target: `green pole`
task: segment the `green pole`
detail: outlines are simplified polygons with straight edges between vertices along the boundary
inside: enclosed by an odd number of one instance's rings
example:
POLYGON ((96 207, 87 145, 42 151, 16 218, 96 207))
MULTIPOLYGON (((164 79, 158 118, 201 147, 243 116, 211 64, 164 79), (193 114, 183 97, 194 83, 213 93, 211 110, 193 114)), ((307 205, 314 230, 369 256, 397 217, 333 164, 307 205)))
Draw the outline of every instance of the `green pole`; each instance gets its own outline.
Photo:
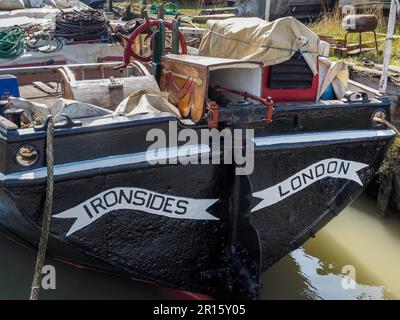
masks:
POLYGON ((180 47, 179 38, 179 28, 180 24, 178 20, 174 19, 172 22, 172 53, 175 54, 179 54, 179 45, 180 47))
POLYGON ((165 53, 165 24, 163 20, 159 20, 159 26, 156 30, 153 35, 153 55, 151 67, 151 72, 152 74, 155 78, 158 83, 160 83, 161 69, 161 61, 162 57, 165 53))

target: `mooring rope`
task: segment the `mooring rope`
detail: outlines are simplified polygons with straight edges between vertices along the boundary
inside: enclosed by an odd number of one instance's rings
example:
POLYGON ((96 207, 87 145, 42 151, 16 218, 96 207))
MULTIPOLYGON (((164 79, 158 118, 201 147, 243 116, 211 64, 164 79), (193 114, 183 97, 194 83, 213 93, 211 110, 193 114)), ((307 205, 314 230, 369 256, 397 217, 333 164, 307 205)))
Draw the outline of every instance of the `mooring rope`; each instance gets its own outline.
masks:
POLYGON ((398 138, 400 138, 400 131, 392 124, 388 121, 384 119, 378 117, 374 117, 373 120, 375 122, 380 123, 386 125, 389 129, 393 130, 398 138))
POLYGON ((42 222, 42 228, 37 257, 36 262, 35 271, 31 288, 30 300, 37 300, 39 295, 41 280, 41 274, 45 259, 47 247, 53 202, 54 180, 54 128, 55 124, 53 118, 49 118, 47 126, 46 149, 47 177, 46 196, 42 222))

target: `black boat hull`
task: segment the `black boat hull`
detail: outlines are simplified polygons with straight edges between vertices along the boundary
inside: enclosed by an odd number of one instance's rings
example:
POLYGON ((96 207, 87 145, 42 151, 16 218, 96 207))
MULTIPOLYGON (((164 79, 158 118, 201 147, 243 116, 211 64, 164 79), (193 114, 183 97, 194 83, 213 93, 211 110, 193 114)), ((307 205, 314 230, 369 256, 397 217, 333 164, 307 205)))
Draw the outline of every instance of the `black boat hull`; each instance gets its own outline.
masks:
MULTIPOLYGON (((182 289, 207 294, 219 298, 233 298, 254 297, 257 291, 257 278, 260 273, 306 241, 354 200, 376 173, 393 136, 390 130, 345 131, 288 135, 278 144, 269 136, 255 138, 255 170, 249 177, 236 178, 233 174, 233 167, 228 165, 151 165, 144 161, 95 170, 80 168, 78 163, 74 172, 56 176, 49 253, 78 264, 94 266, 99 269, 182 289), (181 198, 210 200, 195 218, 186 218, 175 202, 181 198), (151 195, 158 195, 165 202, 160 215, 147 210, 133 210, 130 203, 147 201, 151 195), (244 266, 259 269, 249 273, 256 280, 242 280, 235 270, 244 266), (91 218, 72 229, 81 218, 73 217, 64 212, 78 212, 91 218), (247 282, 238 286, 251 287, 251 293, 239 294, 235 288, 241 281, 247 282), (236 217, 233 213, 236 195, 241 199, 236 217), (245 186, 235 190, 235 179, 243 180, 245 186), (84 203, 96 205, 85 209, 84 203), (267 196, 263 198, 260 194, 264 189, 267 196), (173 199, 165 206, 168 197, 173 199), (98 211, 104 211, 97 218, 98 211), (176 213, 170 213, 173 207, 176 213)), ((4 180, 0 198, 0 222, 11 232, 31 244, 36 245, 38 241, 45 194, 45 179, 4 180)))

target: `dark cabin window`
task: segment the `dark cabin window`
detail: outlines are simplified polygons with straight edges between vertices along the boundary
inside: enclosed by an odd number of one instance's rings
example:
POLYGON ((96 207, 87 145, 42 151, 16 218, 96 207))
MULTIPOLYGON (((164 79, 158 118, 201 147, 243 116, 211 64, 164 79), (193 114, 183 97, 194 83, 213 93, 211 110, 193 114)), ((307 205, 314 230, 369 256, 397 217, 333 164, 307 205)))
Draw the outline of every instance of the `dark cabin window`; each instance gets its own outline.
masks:
POLYGON ((283 63, 276 65, 270 66, 270 73, 268 87, 272 89, 297 89, 308 88, 312 87, 313 81, 313 74, 311 70, 301 53, 297 52, 291 59, 283 63))

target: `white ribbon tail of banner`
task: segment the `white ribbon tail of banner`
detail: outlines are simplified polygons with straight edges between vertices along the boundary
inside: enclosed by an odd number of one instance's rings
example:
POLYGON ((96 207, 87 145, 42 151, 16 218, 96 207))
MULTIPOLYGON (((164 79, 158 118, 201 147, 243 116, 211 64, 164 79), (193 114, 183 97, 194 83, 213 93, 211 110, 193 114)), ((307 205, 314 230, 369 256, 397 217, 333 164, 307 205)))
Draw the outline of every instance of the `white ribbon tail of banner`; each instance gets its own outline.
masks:
POLYGON ((361 169, 368 167, 367 164, 339 159, 327 159, 309 166, 301 171, 278 184, 257 192, 253 193, 253 197, 262 199, 263 200, 250 211, 254 212, 277 203, 306 188, 318 181, 328 177, 333 178, 351 180, 362 186, 364 186, 358 174, 361 169), (304 180, 304 176, 308 174, 308 180, 304 180), (294 180, 296 180, 296 186, 294 189, 293 184, 294 180), (285 193, 281 191, 285 189, 285 193), (318 169, 320 170, 318 175, 318 169))
MULTIPOLYGON (((76 219, 66 235, 67 237, 77 231, 86 227, 110 212, 118 210, 126 210, 139 211, 145 213, 164 216, 175 219, 200 220, 220 220, 206 211, 219 200, 217 199, 198 199, 178 197, 153 192, 148 190, 136 188, 115 188, 103 192, 83 202, 78 205, 63 212, 53 215, 54 218, 69 219, 76 219), (125 195, 131 192, 137 191, 159 197, 158 199, 170 199, 172 203, 181 203, 185 205, 185 213, 177 213, 172 210, 172 205, 169 205, 168 210, 149 207, 144 204, 139 205, 131 202, 116 200, 121 199, 120 192, 124 192, 125 195), (99 199, 103 199, 103 206, 99 209, 99 205, 93 211, 93 204, 95 200, 98 204, 99 199), (108 199, 116 199, 109 205, 104 205, 107 201, 107 195, 113 195, 108 199), (119 195, 119 197, 113 196, 114 195, 119 195)), ((182 207, 177 207, 181 209, 182 207)))

